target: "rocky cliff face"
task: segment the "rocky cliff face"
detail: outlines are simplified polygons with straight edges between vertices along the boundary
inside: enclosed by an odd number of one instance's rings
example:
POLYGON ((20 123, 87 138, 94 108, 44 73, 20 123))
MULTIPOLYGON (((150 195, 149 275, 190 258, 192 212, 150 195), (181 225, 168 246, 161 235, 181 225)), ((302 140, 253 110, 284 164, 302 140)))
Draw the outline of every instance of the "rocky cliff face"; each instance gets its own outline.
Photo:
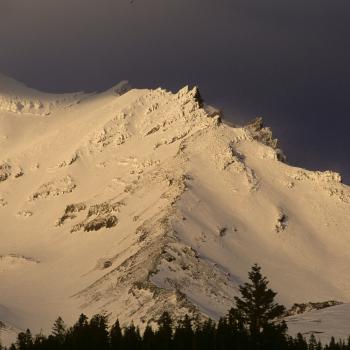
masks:
POLYGON ((288 166, 270 131, 258 120, 246 127, 232 127, 221 121, 220 113, 203 105, 197 89, 184 88, 175 94, 162 90, 129 90, 122 84, 104 93, 87 96, 74 103, 50 110, 50 119, 40 114, 30 116, 22 109, 2 108, 0 112, 0 180, 0 253, 1 297, 0 320, 9 321, 9 313, 1 310, 11 310, 11 322, 18 327, 47 328, 59 314, 69 323, 76 319, 79 313, 108 312, 112 320, 118 317, 123 323, 133 321, 142 326, 156 318, 166 309, 178 316, 188 313, 198 317, 219 317, 231 306, 239 284, 243 282, 251 263, 259 262, 279 293, 280 302, 288 303, 334 299, 347 301, 350 297, 350 284, 346 278, 350 247, 349 228, 350 189, 341 183, 340 175, 330 172, 313 172, 288 166))

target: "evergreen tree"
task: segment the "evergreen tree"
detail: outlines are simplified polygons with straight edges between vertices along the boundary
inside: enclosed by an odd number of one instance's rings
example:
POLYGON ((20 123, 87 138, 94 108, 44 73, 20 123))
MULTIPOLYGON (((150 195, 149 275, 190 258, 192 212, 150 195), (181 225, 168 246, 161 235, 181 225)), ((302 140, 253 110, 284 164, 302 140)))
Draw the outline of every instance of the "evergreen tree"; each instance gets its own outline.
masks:
POLYGON ((177 327, 176 328, 174 333, 173 344, 173 348, 177 350, 187 350, 192 348, 193 333, 192 326, 192 322, 189 316, 185 315, 184 319, 180 320, 177 327))
MULTIPOLYGON (((329 350, 337 350, 338 348, 336 344, 335 339, 334 337, 331 337, 331 340, 329 344, 329 350)), ((308 350, 311 348, 309 346, 309 349, 308 350)))
POLYGON ((228 324, 227 319, 226 317, 221 317, 223 318, 220 318, 217 325, 215 341, 217 349, 220 350, 225 350, 227 345, 227 344, 231 344, 231 338, 230 340, 231 331, 228 324))
POLYGON ((107 317, 104 315, 99 315, 97 314, 92 317, 89 324, 89 334, 90 344, 89 344, 91 349, 106 350, 108 350, 109 346, 109 341, 108 324, 107 317))
POLYGON ((284 314, 285 310, 284 306, 275 303, 274 299, 277 293, 270 289, 268 287, 269 282, 266 277, 262 277, 260 265, 254 264, 251 269, 248 275, 250 283, 245 283, 239 287, 241 297, 235 297, 235 308, 231 312, 235 314, 238 319, 238 322, 241 322, 249 332, 250 336, 255 343, 259 343, 262 334, 265 332, 271 333, 273 329, 284 334, 287 328, 281 324, 277 319, 284 314))
MULTIPOLYGON (((287 349, 289 344, 288 339, 286 336, 287 325, 286 327, 285 321, 277 324, 268 324, 264 329, 260 336, 258 343, 259 343, 260 349, 267 350, 280 350, 287 349)), ((253 345, 255 339, 252 337, 253 345)))
POLYGON ((27 332, 21 332, 17 335, 17 339, 16 344, 18 350, 28 350, 32 349, 33 345, 33 340, 31 332, 28 328, 26 331, 27 332))
POLYGON ((122 344, 121 349, 124 350, 141 350, 141 339, 142 341, 140 334, 139 329, 135 327, 133 323, 131 323, 131 325, 124 328, 122 340, 122 344))
POLYGON ((86 350, 91 349, 90 345, 89 326, 87 315, 81 314, 78 320, 73 326, 67 333, 67 346, 69 349, 80 350, 86 350))
POLYGON ((309 339, 308 346, 308 350, 317 350, 317 342, 315 337, 314 334, 311 334, 310 338, 309 339))
POLYGON ((156 349, 166 350, 170 350, 171 348, 172 336, 173 331, 172 328, 173 323, 169 313, 166 310, 160 317, 158 321, 158 329, 155 336, 156 340, 156 349))
POLYGON ((196 327, 196 329, 194 335, 193 346, 194 350, 211 350, 216 348, 215 344, 216 340, 216 333, 215 324, 210 318, 202 323, 199 322, 196 327))
POLYGON ((121 349, 122 333, 120 325, 119 320, 117 319, 110 329, 109 338, 110 336, 110 348, 113 350, 117 350, 121 349))
POLYGON ((155 334, 151 326, 149 325, 147 325, 143 334, 142 341, 142 349, 145 350, 154 350, 155 348, 155 334))
POLYGON ((232 342, 234 348, 238 349, 242 349, 246 350, 250 347, 249 343, 250 337, 249 339, 249 334, 245 325, 245 323, 241 313, 236 309, 232 308, 229 312, 227 316, 227 318, 228 326, 232 334, 231 335, 231 344, 232 342))
MULTIPOLYGON (((320 341, 318 341, 316 346, 316 350, 322 350, 322 345, 320 341)), ((345 347, 344 348, 345 350, 345 347)))
POLYGON ((32 348, 36 350, 44 350, 48 349, 47 338, 41 333, 40 333, 36 335, 33 342, 33 346, 32 348))
POLYGON ((56 320, 53 325, 51 334, 55 339, 57 342, 57 343, 62 345, 65 341, 66 335, 66 327, 64 322, 62 318, 59 316, 56 320))
POLYGON ((307 343, 305 339, 302 335, 301 333, 298 333, 296 338, 294 339, 293 344, 294 344, 294 348, 292 349, 298 350, 302 350, 307 349, 307 343))

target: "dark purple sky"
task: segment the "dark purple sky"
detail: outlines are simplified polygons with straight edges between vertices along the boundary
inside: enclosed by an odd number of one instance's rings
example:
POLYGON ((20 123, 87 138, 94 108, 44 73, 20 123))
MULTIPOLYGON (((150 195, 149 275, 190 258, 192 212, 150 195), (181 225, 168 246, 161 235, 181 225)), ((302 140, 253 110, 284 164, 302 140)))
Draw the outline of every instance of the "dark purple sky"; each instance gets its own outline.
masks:
POLYGON ((350 184, 350 102, 350 0, 135 0, 132 4, 127 0, 0 0, 0 71, 39 89, 50 91, 97 90, 105 89, 123 79, 128 79, 134 87, 163 87, 173 91, 186 84, 199 86, 206 101, 224 109, 226 118, 241 123, 261 114, 280 140, 290 163, 313 169, 333 169, 342 173, 346 182, 350 184))

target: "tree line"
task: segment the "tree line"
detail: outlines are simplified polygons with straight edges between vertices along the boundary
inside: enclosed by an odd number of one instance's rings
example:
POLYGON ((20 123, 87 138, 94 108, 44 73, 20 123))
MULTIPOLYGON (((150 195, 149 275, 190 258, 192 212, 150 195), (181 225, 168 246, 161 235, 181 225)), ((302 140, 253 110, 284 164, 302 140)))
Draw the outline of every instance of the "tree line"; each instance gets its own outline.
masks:
MULTIPOLYGON (((240 296, 235 297, 235 305, 228 313, 217 322, 209 319, 203 321, 193 320, 187 315, 176 323, 166 310, 159 318, 156 327, 147 326, 142 333, 133 323, 122 327, 117 319, 111 327, 108 326, 108 316, 98 314, 89 319, 83 313, 74 325, 68 328, 61 317, 57 318, 52 328, 51 334, 47 336, 40 334, 33 336, 29 329, 18 334, 16 342, 10 346, 9 350, 350 350, 350 336, 347 342, 340 340, 336 342, 333 337, 329 344, 323 345, 313 335, 307 340, 300 334, 293 338, 287 334, 287 326, 283 319, 285 312, 285 307, 275 302, 276 292, 267 287, 269 282, 261 273, 261 268, 255 263, 249 273, 249 281, 239 287, 240 296)), ((5 350, 0 344, 0 350, 5 350)))

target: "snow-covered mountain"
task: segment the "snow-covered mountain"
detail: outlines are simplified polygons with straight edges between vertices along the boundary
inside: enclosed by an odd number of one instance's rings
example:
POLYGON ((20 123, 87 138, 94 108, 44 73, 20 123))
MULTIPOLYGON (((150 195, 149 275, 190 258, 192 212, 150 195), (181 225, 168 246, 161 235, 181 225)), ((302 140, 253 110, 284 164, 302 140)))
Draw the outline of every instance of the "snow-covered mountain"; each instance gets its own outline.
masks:
POLYGON ((231 307, 238 285, 246 280, 247 270, 257 261, 271 281, 271 286, 279 292, 279 301, 288 305, 297 302, 332 300, 350 301, 350 280, 347 273, 350 260, 350 189, 341 183, 340 175, 332 172, 314 172, 286 165, 269 129, 262 126, 260 120, 245 127, 236 127, 223 122, 215 109, 203 106, 197 89, 184 88, 175 94, 160 89, 152 90, 129 89, 125 81, 104 93, 55 95, 37 92, 8 78, 0 78, 0 320, 16 328, 48 329, 59 314, 70 324, 82 313, 108 312, 111 318, 143 325, 166 309, 180 316, 186 313, 217 318, 231 307))

